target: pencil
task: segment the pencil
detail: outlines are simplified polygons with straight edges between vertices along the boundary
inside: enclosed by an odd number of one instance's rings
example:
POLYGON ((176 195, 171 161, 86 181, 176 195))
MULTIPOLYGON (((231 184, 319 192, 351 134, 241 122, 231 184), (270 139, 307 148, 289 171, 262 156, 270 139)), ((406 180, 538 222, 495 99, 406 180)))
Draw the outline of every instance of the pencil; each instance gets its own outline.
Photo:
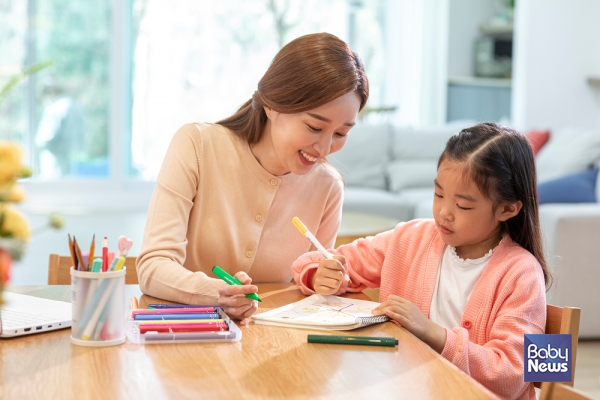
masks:
POLYGON ((95 243, 95 235, 94 233, 92 241, 90 245, 89 256, 88 260, 88 264, 87 269, 90 270, 94 259, 95 243))
POLYGON ((71 238, 70 234, 68 234, 69 252, 70 250, 71 263, 74 269, 77 270, 78 270, 78 266, 76 262, 76 258, 74 252, 73 242, 71 238))
POLYGON ((78 261, 78 263, 80 266, 80 270, 85 271, 87 270, 87 266, 85 265, 83 261, 83 257, 81 253, 81 251, 76 241, 75 235, 73 238, 73 244, 75 252, 75 255, 78 261))

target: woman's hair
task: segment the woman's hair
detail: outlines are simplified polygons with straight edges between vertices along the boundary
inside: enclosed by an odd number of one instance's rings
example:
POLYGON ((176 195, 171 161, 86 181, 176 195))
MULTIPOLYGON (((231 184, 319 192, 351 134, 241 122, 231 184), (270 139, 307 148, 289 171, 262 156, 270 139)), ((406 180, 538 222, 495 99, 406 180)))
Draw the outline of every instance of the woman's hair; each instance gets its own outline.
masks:
POLYGON ((512 240, 533 254, 541 265, 547 289, 551 286, 552 277, 543 252, 538 211, 538 200, 535 163, 532 148, 527 138, 515 130, 492 123, 483 123, 463 130, 450 138, 438 162, 438 168, 444 160, 465 163, 465 171, 473 180, 483 195, 491 201, 495 208, 504 202, 511 203, 522 201, 522 208, 516 216, 500 223, 500 235, 508 234, 512 240))
POLYGON ((303 112, 318 107, 352 91, 357 92, 361 100, 360 109, 365 106, 369 93, 368 81, 361 61, 354 51, 344 42, 335 36, 327 33, 318 33, 302 36, 285 45, 277 54, 266 72, 258 84, 258 88, 250 99, 241 106, 235 114, 216 123, 230 129, 250 144, 255 144, 261 139, 266 123, 267 117, 263 107, 266 106, 278 112, 287 114, 303 112))

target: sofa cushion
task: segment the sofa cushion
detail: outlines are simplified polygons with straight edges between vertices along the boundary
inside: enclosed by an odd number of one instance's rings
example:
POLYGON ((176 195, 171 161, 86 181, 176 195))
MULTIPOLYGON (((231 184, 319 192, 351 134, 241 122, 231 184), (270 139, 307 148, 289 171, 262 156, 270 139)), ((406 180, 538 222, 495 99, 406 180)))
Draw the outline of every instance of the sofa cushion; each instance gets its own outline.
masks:
POLYGON ((554 132, 553 131, 549 141, 539 152, 536 157, 536 165, 538 182, 543 182, 588 169, 592 165, 600 160, 600 132, 596 131, 588 131, 569 128, 554 132))
POLYGON ((434 180, 437 174, 437 160, 425 159, 421 160, 399 160, 393 161, 388 164, 387 169, 389 180, 389 190, 395 192, 399 192, 409 188, 432 188, 434 180))
POLYGON ((392 160, 420 160, 427 159, 437 161, 443 150, 448 139, 454 134, 460 132, 461 128, 453 125, 449 127, 422 129, 395 128, 392 137, 392 146, 393 150, 392 155, 392 160))
POLYGON ((538 187, 539 204, 550 203, 594 203, 597 201, 596 196, 596 183, 599 169, 598 167, 578 173, 568 175, 564 177, 553 180, 540 183, 538 187))
POLYGON ((402 199, 397 195, 386 190, 378 189, 346 186, 344 193, 343 211, 367 213, 393 218, 402 221, 406 221, 412 218, 413 205, 402 199))
POLYGON ((347 140, 344 146, 340 151, 329 156, 328 160, 334 167, 338 169, 347 186, 353 186, 366 187, 380 189, 386 189, 387 185, 386 179, 384 173, 384 166, 390 159, 390 141, 391 127, 387 124, 379 125, 357 125, 350 132, 347 140))
POLYGON ((542 130, 532 130, 525 134, 531 145, 535 156, 548 141, 550 137, 550 131, 548 130, 540 131, 542 130))

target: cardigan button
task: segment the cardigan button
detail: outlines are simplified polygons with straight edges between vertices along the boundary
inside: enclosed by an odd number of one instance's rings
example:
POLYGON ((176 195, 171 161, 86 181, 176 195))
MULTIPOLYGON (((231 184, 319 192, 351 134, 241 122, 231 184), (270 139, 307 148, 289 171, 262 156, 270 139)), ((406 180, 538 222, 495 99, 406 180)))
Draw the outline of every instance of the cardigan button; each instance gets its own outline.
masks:
POLYGON ((465 320, 462 325, 465 329, 469 329, 473 326, 472 325, 471 321, 467 320, 465 320))
POLYGON ((276 179, 272 179, 271 178, 270 183, 272 186, 277 186, 278 182, 276 179))
POLYGON ((258 215, 256 215, 255 219, 257 222, 261 222, 262 221, 262 217, 259 213, 258 215))
POLYGON ((247 251, 245 254, 247 258, 251 258, 253 254, 252 251, 247 251))

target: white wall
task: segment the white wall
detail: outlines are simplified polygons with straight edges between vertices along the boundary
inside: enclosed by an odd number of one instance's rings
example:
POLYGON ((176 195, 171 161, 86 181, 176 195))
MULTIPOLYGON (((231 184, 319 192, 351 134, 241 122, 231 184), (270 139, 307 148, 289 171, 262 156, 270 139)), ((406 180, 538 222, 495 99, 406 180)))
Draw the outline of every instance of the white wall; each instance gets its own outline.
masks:
POLYGON ((496 2, 492 0, 450 0, 448 40, 448 76, 474 76, 473 56, 474 52, 474 41, 480 35, 479 30, 480 25, 490 20, 497 10, 495 6, 496 2))
POLYGON ((576 0, 572 1, 552 0, 516 0, 515 42, 513 65, 513 88, 512 111, 513 121, 517 129, 546 128, 557 130, 568 126, 583 129, 600 130, 600 89, 593 87, 586 82, 589 75, 600 76, 600 0, 576 0))

